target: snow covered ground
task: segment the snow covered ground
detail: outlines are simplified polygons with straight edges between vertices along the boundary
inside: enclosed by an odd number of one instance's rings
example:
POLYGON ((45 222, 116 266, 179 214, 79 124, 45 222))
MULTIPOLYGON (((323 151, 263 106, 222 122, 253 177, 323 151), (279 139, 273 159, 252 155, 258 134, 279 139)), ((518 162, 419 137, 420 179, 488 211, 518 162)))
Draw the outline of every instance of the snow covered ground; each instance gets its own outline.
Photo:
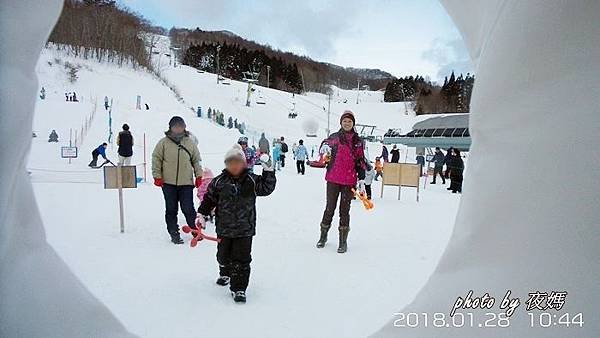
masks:
MULTIPOLYGON (((196 117, 191 107, 216 108, 245 122, 255 131, 265 131, 271 137, 284 135, 291 143, 304 136, 302 121, 312 117, 320 122, 320 136, 307 142, 311 144, 320 142, 324 132, 326 96, 313 93, 292 98, 291 94, 259 87, 253 98, 263 97, 267 104, 244 107, 246 83, 230 81, 230 85, 216 85, 216 76, 183 66, 176 68, 163 67, 162 73, 184 98, 183 103, 154 76, 144 72, 65 56, 52 50, 45 50, 36 67, 40 85, 46 87, 47 99, 37 101, 34 129, 38 136, 33 142, 28 166, 50 243, 89 289, 133 332, 143 337, 171 337, 194 336, 229 337, 364 337, 378 329, 415 296, 433 270, 450 236, 459 200, 439 185, 421 190, 421 202, 415 202, 414 189, 403 189, 402 201, 396 200, 396 189, 389 188, 384 199, 379 199, 380 183, 373 184, 376 209, 367 213, 357 201, 353 205, 348 254, 336 254, 337 237, 333 228, 330 243, 322 250, 315 249, 320 218, 324 207, 324 173, 321 169, 307 168, 307 176, 297 176, 291 164, 278 174, 277 188, 273 195, 258 201, 258 233, 254 241, 252 271, 247 304, 239 306, 232 302, 227 290, 213 284, 217 274, 214 243, 206 242, 193 249, 188 245, 174 246, 168 240, 163 219, 163 203, 161 191, 150 183, 141 183, 137 189, 125 191, 126 233, 120 235, 116 190, 103 190, 102 171, 87 168, 91 150, 108 138, 108 115, 103 106, 104 95, 113 99, 112 124, 115 134, 126 121, 130 125, 136 142, 133 163, 140 164, 144 161, 142 142, 145 133, 148 145, 147 156, 166 128, 169 118, 176 114, 183 116, 190 130, 199 138, 204 164, 215 172, 222 170, 222 154, 239 138, 239 133, 196 117), (93 114, 91 125, 82 141, 79 131, 80 157, 70 164, 60 157, 60 147, 68 144, 69 129, 79 130, 93 114), (66 61, 79 66, 77 82, 70 83, 64 65, 66 61), (150 105, 150 110, 135 110, 136 94, 150 105), (76 91, 81 102, 64 102, 64 92, 76 91), (53 128, 59 133, 60 143, 47 143, 47 136, 53 128), (300 117, 294 121, 287 118, 293 100, 300 117)), ((348 108, 357 112, 359 122, 377 124, 381 130, 391 127, 409 128, 418 118, 404 112, 404 103, 382 103, 380 92, 361 92, 361 103, 356 105, 356 91, 335 90, 332 105, 332 127, 336 125, 342 110, 348 108)), ((116 159, 116 145, 109 148, 109 157, 116 159)), ((138 165, 138 176, 142 177, 143 165, 138 165)))

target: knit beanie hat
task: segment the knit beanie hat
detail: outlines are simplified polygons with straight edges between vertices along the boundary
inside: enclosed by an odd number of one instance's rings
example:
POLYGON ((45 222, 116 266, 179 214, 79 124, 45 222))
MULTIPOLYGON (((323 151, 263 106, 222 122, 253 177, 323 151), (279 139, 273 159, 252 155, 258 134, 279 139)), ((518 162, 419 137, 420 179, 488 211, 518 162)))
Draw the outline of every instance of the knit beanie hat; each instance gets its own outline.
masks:
POLYGON ((353 124, 356 124, 355 117, 353 112, 349 110, 345 110, 347 111, 344 111, 342 115, 341 114, 340 123, 341 123, 343 119, 348 118, 350 118, 353 122, 353 124))
POLYGON ((169 128, 171 128, 176 125, 180 125, 184 127, 185 129, 186 125, 182 117, 178 116, 174 116, 170 119, 169 124, 169 128))
POLYGON ((226 163, 231 160, 239 160, 245 162, 246 162, 246 157, 244 152, 242 148, 239 144, 234 144, 232 148, 226 152, 224 160, 226 163))

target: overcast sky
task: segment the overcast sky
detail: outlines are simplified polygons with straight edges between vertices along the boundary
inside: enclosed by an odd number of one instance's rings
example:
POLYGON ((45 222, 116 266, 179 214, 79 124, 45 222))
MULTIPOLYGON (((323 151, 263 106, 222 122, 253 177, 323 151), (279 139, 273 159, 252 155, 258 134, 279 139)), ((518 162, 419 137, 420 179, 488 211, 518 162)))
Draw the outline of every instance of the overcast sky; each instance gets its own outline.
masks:
POLYGON ((155 24, 168 28, 175 27, 199 28, 203 30, 229 30, 243 37, 283 50, 309 56, 314 59, 351 67, 379 68, 398 76, 421 74, 437 81, 454 70, 458 73, 472 71, 466 50, 456 27, 437 0, 254 0, 120 0, 121 3, 138 12, 155 24))

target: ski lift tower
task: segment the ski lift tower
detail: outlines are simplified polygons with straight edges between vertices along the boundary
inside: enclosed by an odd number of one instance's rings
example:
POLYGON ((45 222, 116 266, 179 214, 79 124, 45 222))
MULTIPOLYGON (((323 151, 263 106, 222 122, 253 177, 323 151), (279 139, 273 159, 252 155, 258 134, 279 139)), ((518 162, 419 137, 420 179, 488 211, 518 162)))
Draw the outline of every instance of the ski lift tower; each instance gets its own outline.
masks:
POLYGON ((172 60, 173 68, 176 68, 177 66, 177 55, 178 51, 182 48, 175 46, 171 46, 170 48, 171 52, 171 56, 172 60))
POLYGON ((259 79, 260 72, 259 72, 248 71, 243 73, 244 77, 244 81, 248 82, 247 95, 246 106, 250 107, 250 100, 251 94, 253 90, 253 85, 258 82, 258 77, 259 79))
POLYGON ((367 141, 371 142, 375 142, 376 140, 374 133, 376 126, 373 125, 357 124, 356 123, 355 127, 361 138, 367 141))

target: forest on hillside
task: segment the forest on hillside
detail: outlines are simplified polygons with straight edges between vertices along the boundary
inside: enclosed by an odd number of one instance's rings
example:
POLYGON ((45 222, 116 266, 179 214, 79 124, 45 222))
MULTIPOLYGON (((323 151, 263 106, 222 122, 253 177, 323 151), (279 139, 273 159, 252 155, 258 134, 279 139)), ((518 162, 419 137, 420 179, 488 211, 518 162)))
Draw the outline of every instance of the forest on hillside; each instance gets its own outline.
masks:
POLYGON ((65 0, 62 12, 48 39, 48 43, 55 43, 57 47, 77 56, 85 58, 94 58, 100 61, 113 62, 119 64, 130 64, 135 67, 140 66, 151 68, 150 55, 146 47, 145 34, 156 30, 149 22, 139 15, 120 5, 114 0, 65 0))
MULTIPOLYGON (((313 60, 308 57, 282 51, 248 40, 228 31, 208 31, 173 28, 168 32, 173 46, 178 47, 179 58, 183 64, 209 72, 218 72, 221 76, 242 81, 250 72, 257 74, 258 84, 294 93, 311 92, 328 93, 332 84, 344 89, 355 89, 359 80, 361 89, 381 90, 385 89, 384 98, 386 102, 411 101, 417 114, 456 112, 468 112, 475 77, 470 74, 455 76, 453 71, 440 87, 419 75, 396 78, 387 72, 377 69, 347 68, 313 60)), ((154 26, 140 15, 113 0, 65 0, 63 10, 58 21, 49 37, 48 42, 69 53, 85 58, 94 58, 99 61, 140 66, 152 70, 150 46, 154 45, 158 35, 168 34, 164 28, 154 26)))
POLYGON ((443 86, 436 85, 426 80, 421 76, 410 76, 393 80, 387 84, 384 95, 384 101, 388 102, 413 101, 416 114, 447 113, 468 113, 475 77, 468 72, 464 77, 461 73, 457 78, 453 71, 450 76, 445 78, 443 86))
POLYGON ((340 66, 313 60, 305 56, 301 56, 288 52, 280 51, 244 38, 227 31, 204 31, 198 28, 193 30, 178 28, 172 28, 169 33, 172 45, 179 47, 180 59, 183 63, 205 71, 216 72, 216 48, 220 47, 219 58, 220 74, 236 80, 243 80, 242 73, 249 71, 260 72, 259 84, 293 92, 311 91, 326 93, 332 84, 345 89, 352 89, 357 87, 357 79, 361 80, 361 86, 367 86, 371 89, 376 90, 384 88, 389 81, 396 78, 389 73, 376 69, 345 68, 340 66), (296 82, 298 75, 300 82, 296 82))

